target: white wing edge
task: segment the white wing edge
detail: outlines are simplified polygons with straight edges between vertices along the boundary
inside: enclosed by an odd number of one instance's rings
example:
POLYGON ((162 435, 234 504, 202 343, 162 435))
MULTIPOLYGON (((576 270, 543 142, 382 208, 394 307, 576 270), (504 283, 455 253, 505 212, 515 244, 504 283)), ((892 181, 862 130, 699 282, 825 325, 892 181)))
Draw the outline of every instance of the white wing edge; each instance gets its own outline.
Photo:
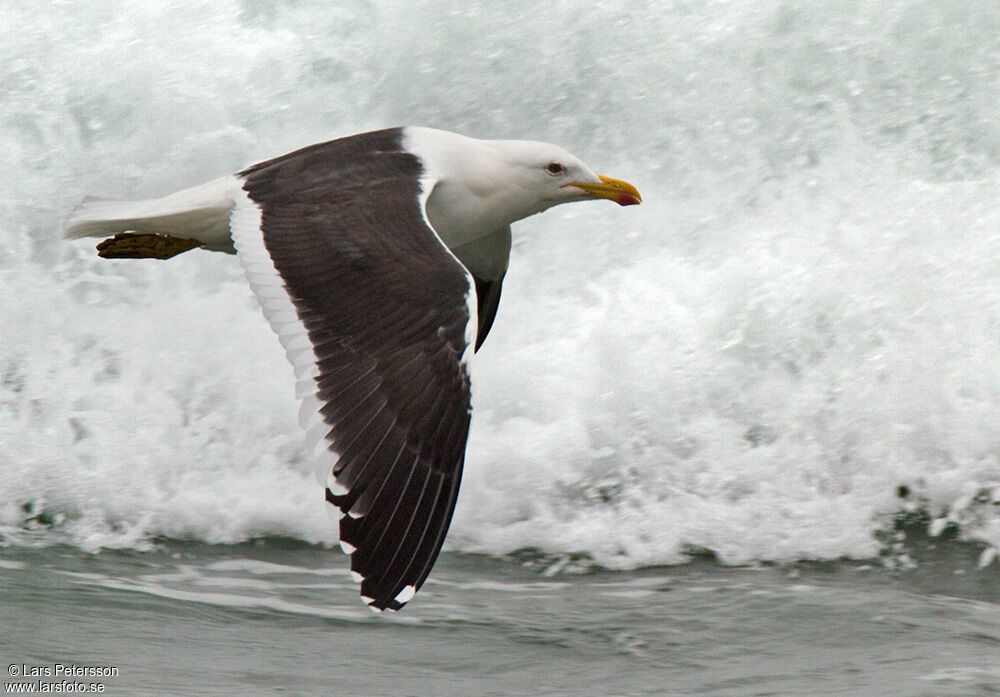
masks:
POLYGON ((230 217, 230 228, 237 255, 252 290, 256 296, 272 329, 278 336, 293 369, 296 382, 296 397, 301 400, 299 414, 299 425, 306 431, 307 451, 312 459, 317 482, 324 487, 329 485, 328 478, 338 458, 325 437, 330 428, 323 420, 320 410, 322 406, 316 395, 318 371, 317 360, 306 328, 300 319, 283 280, 278 273, 264 244, 262 226, 262 210, 240 186, 233 194, 235 204, 230 217))

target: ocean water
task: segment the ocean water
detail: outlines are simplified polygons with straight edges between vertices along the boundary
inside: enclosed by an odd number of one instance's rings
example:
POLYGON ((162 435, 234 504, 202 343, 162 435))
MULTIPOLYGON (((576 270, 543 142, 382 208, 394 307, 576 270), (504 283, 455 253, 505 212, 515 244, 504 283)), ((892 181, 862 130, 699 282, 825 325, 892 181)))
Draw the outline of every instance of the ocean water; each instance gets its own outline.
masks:
MULTIPOLYGON (((136 625, 177 612, 223 642, 226 625, 277 632, 274 646, 288 648, 300 626, 320 644, 327 623, 348 622, 350 640, 401 652, 414 671, 414 694, 431 693, 437 675, 494 670, 489 694, 553 693, 654 694, 674 688, 651 677, 602 691, 622 669, 702 676, 675 684, 677 694, 989 694, 997 691, 1000 501, 1000 5, 910 0, 613 3, 431 2, 205 1, 84 3, 7 1, 0 8, 0 191, 0 580, 7 655, 15 662, 68 660, 92 625, 78 624, 47 650, 37 610, 67 619, 89 602, 110 613, 141 596, 136 625), (191 252, 168 262, 99 260, 90 243, 60 241, 61 222, 82 196, 155 197, 315 141, 405 123, 485 136, 557 142, 602 172, 636 183, 645 200, 640 208, 591 203, 558 208, 515 225, 514 252, 496 325, 474 364, 474 412, 463 489, 439 570, 390 630, 358 619, 345 590, 329 606, 297 584, 338 587, 343 561, 302 447, 289 368, 232 257, 191 252), (416 657, 396 630, 452 650, 490 635, 493 617, 502 637, 543 636, 534 669, 517 676, 500 654, 456 666, 416 657), (252 587, 260 569, 243 563, 288 565, 257 591, 272 603, 186 596, 207 577, 252 587), (834 661, 784 673, 779 659, 830 622, 834 661), (647 661, 611 632, 594 641, 583 606, 606 623, 637 622, 647 661), (886 661, 852 682, 836 682, 860 655, 849 627, 871 625, 857 641, 886 661), (787 570, 828 563, 836 570, 797 595, 787 570), (745 601, 760 592, 792 609, 756 622, 745 601), (727 640, 730 623, 777 641, 772 649, 727 640), (555 664, 580 667, 579 682, 538 682, 555 664), (775 682, 740 683, 737 674, 769 666, 775 682), (660 593, 661 577, 683 578, 684 593, 660 593), (915 668, 950 651, 969 658, 915 668), (698 594, 701 572, 721 594, 698 594), (802 636, 777 630, 801 622, 802 636)), ((145 660, 122 694, 231 694, 197 681, 150 683, 158 663, 145 660)), ((283 679, 263 687, 314 695, 322 685, 283 679)), ((368 692, 385 694, 404 673, 386 669, 368 692)), ((357 694, 373 668, 354 652, 357 694)), ((174 646, 178 666, 198 659, 190 646, 174 646)), ((108 656, 123 655, 107 634, 97 642, 108 656)))
MULTIPOLYGON (((631 571, 599 571, 584 576, 546 575, 532 566, 475 555, 445 554, 416 598, 402 613, 375 616, 360 604, 339 552, 274 539, 247 545, 166 544, 155 551, 109 550, 92 556, 71 548, 11 549, 0 564, 1 655, 22 669, 66 665, 118 668, 117 675, 66 682, 103 685, 107 694, 134 697, 246 695, 425 695, 464 696, 717 695, 869 695, 883 697, 963 697, 998 694, 1000 670, 997 660, 1000 581, 975 573, 975 554, 938 552, 930 564, 903 575, 888 575, 868 565, 804 565, 782 568, 724 568, 704 562, 631 571)), ((33 683, 4 674, 4 685, 33 683)), ((60 683, 55 675, 36 682, 60 683)))

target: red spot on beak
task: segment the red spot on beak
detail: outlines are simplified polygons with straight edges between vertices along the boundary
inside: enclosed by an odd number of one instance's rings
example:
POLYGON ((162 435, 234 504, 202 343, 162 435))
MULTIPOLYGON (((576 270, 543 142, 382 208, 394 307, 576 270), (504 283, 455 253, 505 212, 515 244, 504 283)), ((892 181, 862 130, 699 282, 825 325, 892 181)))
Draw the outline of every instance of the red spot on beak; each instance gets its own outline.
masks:
POLYGON ((581 189, 592 197, 609 199, 623 206, 640 204, 642 200, 638 191, 634 186, 627 182, 602 175, 598 175, 600 182, 573 182, 564 186, 574 186, 581 189))

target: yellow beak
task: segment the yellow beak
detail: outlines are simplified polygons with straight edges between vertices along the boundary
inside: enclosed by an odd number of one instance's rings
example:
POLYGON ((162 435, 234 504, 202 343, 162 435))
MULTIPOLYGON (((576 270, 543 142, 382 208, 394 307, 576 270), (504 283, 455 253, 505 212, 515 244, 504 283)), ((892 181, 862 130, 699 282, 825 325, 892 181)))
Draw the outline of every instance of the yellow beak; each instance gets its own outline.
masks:
POLYGON ((627 182, 598 174, 601 183, 581 182, 574 182, 564 185, 578 187, 592 197, 613 200, 622 206, 633 205, 641 203, 641 196, 635 187, 627 182))

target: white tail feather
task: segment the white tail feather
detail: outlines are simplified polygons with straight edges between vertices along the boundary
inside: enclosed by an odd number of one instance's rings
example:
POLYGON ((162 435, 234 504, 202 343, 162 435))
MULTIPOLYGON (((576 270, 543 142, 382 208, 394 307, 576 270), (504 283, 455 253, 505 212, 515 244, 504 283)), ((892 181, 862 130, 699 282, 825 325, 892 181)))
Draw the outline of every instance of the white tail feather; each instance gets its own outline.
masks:
POLYGON ((126 201, 85 198, 68 217, 64 226, 64 238, 105 237, 128 231, 156 233, 198 240, 209 250, 234 252, 229 227, 229 218, 234 204, 233 193, 240 188, 241 182, 235 177, 227 176, 156 199, 126 201))

